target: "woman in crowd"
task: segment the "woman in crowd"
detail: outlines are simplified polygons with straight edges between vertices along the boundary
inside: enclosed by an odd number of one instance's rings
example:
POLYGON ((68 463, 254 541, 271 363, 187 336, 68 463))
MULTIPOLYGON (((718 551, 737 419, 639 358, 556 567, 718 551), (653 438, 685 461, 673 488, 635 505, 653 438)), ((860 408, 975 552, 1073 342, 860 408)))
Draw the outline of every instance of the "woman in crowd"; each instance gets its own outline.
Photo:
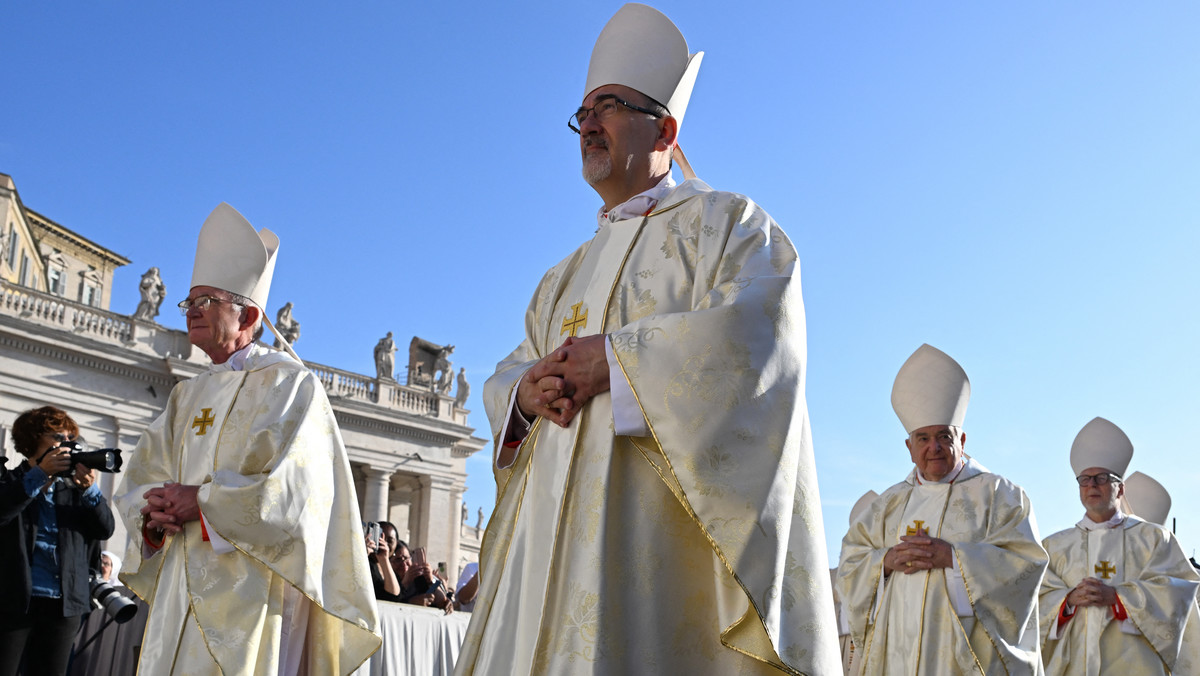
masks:
POLYGON ((90 610, 89 564, 88 560, 89 542, 108 539, 114 531, 114 517, 96 482, 96 472, 76 463, 73 469, 67 444, 78 436, 78 425, 62 410, 48 406, 24 412, 13 422, 12 435, 15 447, 26 458, 22 464, 0 476, 0 609, 0 676, 16 674, 26 654, 25 674, 66 674, 74 633, 80 624, 80 617, 90 610))
POLYGON ((399 594, 393 597, 376 597, 393 601, 443 609, 449 614, 454 609, 452 596, 446 593, 447 588, 444 581, 434 572, 427 562, 414 564, 408 545, 398 538, 398 532, 394 525, 388 522, 382 522, 383 540, 387 542, 392 552, 391 563, 395 576, 399 579, 401 590, 399 594))

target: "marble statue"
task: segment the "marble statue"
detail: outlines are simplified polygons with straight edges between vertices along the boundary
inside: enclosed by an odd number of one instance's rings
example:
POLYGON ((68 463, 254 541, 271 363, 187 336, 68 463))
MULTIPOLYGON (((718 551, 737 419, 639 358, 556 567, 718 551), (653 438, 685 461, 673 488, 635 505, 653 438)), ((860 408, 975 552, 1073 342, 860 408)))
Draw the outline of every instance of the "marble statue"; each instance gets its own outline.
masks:
POLYGON ((435 362, 434 369, 440 376, 437 381, 436 389, 439 393, 445 395, 449 395, 453 380, 453 372, 452 363, 447 359, 448 355, 452 353, 454 349, 454 345, 448 345, 441 349, 435 362))
POLYGON ((151 267, 141 278, 139 285, 141 300, 132 318, 139 320, 152 321, 159 313, 159 309, 166 294, 166 288, 161 278, 157 267, 151 267))
POLYGON ((387 335, 378 342, 374 349, 374 356, 377 373, 377 378, 383 380, 393 380, 395 352, 397 351, 393 338, 392 332, 388 332, 387 335))
MULTIPOLYGON (((292 316, 293 302, 288 302, 278 310, 275 327, 279 333, 290 345, 294 345, 298 340, 300 336, 300 323, 292 316)), ((277 337, 274 344, 275 348, 280 349, 284 346, 277 337)))
POLYGON ((464 525, 467 523, 469 511, 467 506, 465 502, 461 502, 461 521, 464 525))
POLYGON ((465 368, 461 368, 457 378, 457 389, 456 393, 455 406, 460 409, 464 409, 468 398, 470 394, 470 386, 465 377, 465 368))
POLYGON ((482 527, 483 522, 484 518, 482 507, 479 507, 477 514, 477 522, 475 526, 477 533, 482 527))

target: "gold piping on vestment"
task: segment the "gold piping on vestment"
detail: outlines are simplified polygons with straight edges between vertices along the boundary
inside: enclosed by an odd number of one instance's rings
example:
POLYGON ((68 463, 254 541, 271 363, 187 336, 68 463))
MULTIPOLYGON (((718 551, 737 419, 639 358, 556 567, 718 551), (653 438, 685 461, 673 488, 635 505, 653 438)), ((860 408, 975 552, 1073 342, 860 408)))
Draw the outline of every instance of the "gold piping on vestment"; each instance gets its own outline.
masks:
MULTIPOLYGON (((512 526, 516 524, 523 507, 525 490, 528 484, 529 472, 534 446, 540 433, 542 418, 538 417, 534 420, 526 437, 519 446, 517 456, 511 466, 512 470, 499 497, 505 496, 509 485, 519 471, 523 471, 523 479, 521 483, 521 493, 517 498, 516 513, 512 520, 512 526), (528 451, 521 455, 527 447, 528 451)), ((512 535, 511 530, 504 545, 504 552, 496 554, 494 558, 503 569, 499 575, 483 578, 486 584, 493 584, 493 594, 487 598, 486 613, 481 619, 481 627, 486 627, 490 619, 496 589, 499 589, 501 579, 508 571, 507 563, 511 549, 512 535), (494 579, 495 583, 488 583, 488 579, 494 579)), ((480 549, 481 557, 480 566, 481 574, 483 569, 483 552, 490 552, 491 540, 499 535, 493 535, 493 525, 490 520, 481 542, 480 549)), ((482 646, 481 642, 475 646, 476 660, 482 646)), ((474 673, 476 664, 473 660, 469 670, 474 673)), ((498 497, 497 504, 501 504, 498 497)))
MULTIPOLYGON (((214 448, 213 455, 212 471, 215 472, 218 465, 218 456, 220 452, 222 443, 223 435, 229 415, 236 403, 241 391, 245 386, 249 372, 243 371, 241 381, 234 391, 229 404, 226 408, 225 412, 214 448)), ((180 468, 184 467, 181 462, 180 468)))
MULTIPOLYGON (((708 542, 716 555, 742 589, 769 642, 774 647, 773 637, 753 596, 734 570, 722 551, 699 519, 683 491, 683 486, 673 468, 657 436, 634 387, 616 350, 613 354, 655 442, 673 480, 674 484, 667 480, 663 470, 649 456, 648 452, 639 445, 632 436, 630 440, 660 477, 708 542)), ((631 242, 613 285, 602 321, 606 322, 609 315, 608 309, 630 251, 636 243, 649 219, 674 209, 694 199, 699 195, 692 195, 651 213, 644 218, 638 233, 631 242)), ((722 645, 777 668, 782 665, 786 673, 803 674, 790 666, 776 653, 779 660, 778 664, 759 656, 751 654, 728 643, 726 635, 744 619, 744 615, 723 630, 719 635, 722 645)), ((602 322, 601 332, 605 329, 602 322)))
MULTIPOLYGON (((261 565, 273 575, 277 576, 294 589, 325 614, 357 630, 364 631, 369 635, 380 639, 380 643, 360 662, 358 667, 364 663, 382 647, 382 635, 362 626, 350 619, 331 612, 304 590, 298 587, 265 561, 245 550, 234 541, 226 537, 212 524, 208 524, 208 528, 245 556, 261 565)), ((217 470, 217 460, 221 447, 226 422, 246 383, 249 374, 263 369, 242 370, 242 379, 234 393, 229 406, 226 409, 225 414, 213 453, 213 471, 217 470)), ((187 590, 189 612, 195 620, 207 649, 221 673, 224 672, 208 644, 208 640, 202 624, 196 616, 192 604, 190 586, 187 590)), ((190 577, 187 568, 187 548, 185 539, 184 573, 185 583, 190 583, 190 577)), ((313 374, 305 368, 301 376, 313 374)), ((184 466, 181 461, 180 470, 184 466)))
MULTIPOLYGON (((554 565, 557 558, 558 544, 563 533, 567 499, 567 495, 571 488, 574 468, 579 455, 580 437, 585 418, 588 412, 586 409, 581 409, 572 422, 576 423, 571 448, 570 458, 564 479, 563 489, 559 504, 553 542, 551 546, 549 568, 543 592, 537 635, 532 655, 531 671, 536 665, 537 657, 546 634, 546 614, 547 600, 558 572, 558 567, 554 565)), ((530 465, 532 460, 532 451, 530 455, 530 465)), ((529 471, 526 475, 528 481, 529 471)))
MULTIPOLYGON (((954 619, 962 634, 967 648, 977 669, 979 670, 980 674, 985 674, 982 666, 970 642, 970 638, 962 624, 955 608, 954 619)), ((958 477, 956 476, 955 480, 950 482, 949 487, 947 491, 946 502, 942 510, 938 523, 937 537, 940 538, 946 512, 952 494, 958 477)), ((949 585, 949 581, 946 577, 945 569, 942 569, 943 580, 947 591, 947 596, 946 600, 953 610, 954 605, 950 597, 949 585)), ((963 580, 964 588, 966 588, 966 577, 961 568, 962 564, 960 558, 958 563, 963 580)), ((995 650, 994 641, 993 647, 1003 667, 1003 659, 999 650, 995 650)), ((969 588, 967 588, 968 598, 970 601, 971 596, 969 588)), ((991 638, 985 627, 985 633, 991 642, 991 638)), ((966 469, 964 460, 964 466, 959 475, 960 477, 962 471, 966 469)), ((924 620, 924 612, 922 612, 922 623, 924 620)), ((928 585, 928 577, 927 575, 926 586, 928 585)), ((1005 666, 1006 674, 1008 668, 1005 666)))

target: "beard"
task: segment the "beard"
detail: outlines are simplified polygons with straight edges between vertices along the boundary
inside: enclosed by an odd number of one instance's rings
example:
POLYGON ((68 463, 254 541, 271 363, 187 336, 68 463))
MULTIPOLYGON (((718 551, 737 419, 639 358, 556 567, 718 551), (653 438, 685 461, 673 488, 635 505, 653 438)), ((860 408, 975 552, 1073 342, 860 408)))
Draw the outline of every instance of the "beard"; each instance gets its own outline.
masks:
POLYGON ((589 185, 594 185, 607 179, 611 175, 612 169, 612 159, 605 146, 600 146, 605 152, 592 152, 584 155, 582 166, 582 176, 589 185))

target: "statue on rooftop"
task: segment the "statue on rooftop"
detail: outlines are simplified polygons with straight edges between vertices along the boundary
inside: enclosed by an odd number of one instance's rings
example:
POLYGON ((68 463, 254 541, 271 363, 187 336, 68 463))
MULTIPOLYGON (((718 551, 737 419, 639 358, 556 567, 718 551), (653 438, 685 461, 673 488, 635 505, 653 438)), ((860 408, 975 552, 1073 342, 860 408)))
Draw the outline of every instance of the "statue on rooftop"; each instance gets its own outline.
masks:
POLYGON ((139 291, 141 299, 133 316, 134 319, 151 322, 159 313, 159 309, 166 294, 166 288, 159 274, 159 268, 151 267, 141 278, 139 285, 139 291))

